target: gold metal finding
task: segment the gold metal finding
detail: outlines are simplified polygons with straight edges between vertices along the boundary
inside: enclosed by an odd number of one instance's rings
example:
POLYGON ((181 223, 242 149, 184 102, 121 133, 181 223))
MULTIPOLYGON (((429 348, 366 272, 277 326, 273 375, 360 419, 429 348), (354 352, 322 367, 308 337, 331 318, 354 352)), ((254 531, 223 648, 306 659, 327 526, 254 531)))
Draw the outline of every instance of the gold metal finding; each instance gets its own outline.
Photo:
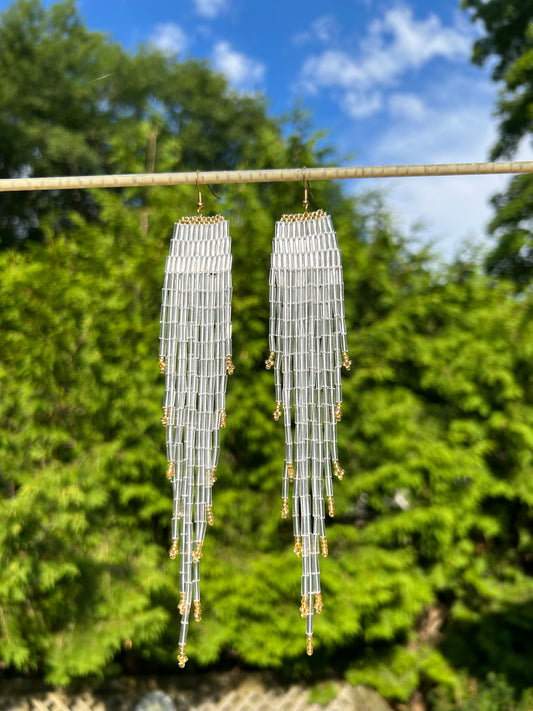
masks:
POLYGON ((282 498, 281 518, 285 519, 289 516, 288 498, 282 498))
POLYGON ((200 192, 198 177, 199 172, 197 169, 196 174, 196 185, 198 196, 197 212, 198 216, 202 216, 204 205, 203 203, 201 191, 200 192))
POLYGON ((339 460, 333 460, 332 462, 334 469, 334 474, 339 478, 337 479, 342 480, 343 477, 345 472, 344 471, 341 467, 338 461, 339 460))
POLYGON ((166 360, 164 356, 160 356, 159 359, 159 370, 160 374, 164 374, 166 370, 166 360))
POLYGON ((302 618, 304 618, 308 615, 310 611, 309 604, 309 596, 302 596, 301 600, 301 604, 299 610, 302 618))
POLYGON ((275 351, 270 351, 270 352, 269 356, 267 360, 265 360, 265 367, 268 371, 269 370, 275 365, 275 351))
POLYGON ((302 551, 302 541, 300 536, 295 536, 293 549, 294 553, 298 556, 300 556, 302 551))
POLYGON ((340 422, 342 418, 342 402, 338 402, 336 403, 335 412, 335 417, 337 422, 340 422))
POLYGON ((308 197, 308 190, 309 184, 307 180, 306 179, 306 168, 304 165, 303 170, 304 195, 303 204, 302 202, 304 209, 304 215, 307 215, 308 213, 309 202, 308 197))
POLYGON ((193 552, 193 561, 195 562, 199 562, 199 561, 203 556, 202 550, 203 542, 199 540, 196 544, 196 548, 193 552))
POLYGON ((226 370, 228 375, 232 375, 235 371, 235 367, 232 361, 232 357, 233 356, 230 355, 226 356, 226 370))
POLYGON ((214 525, 215 520, 211 506, 206 506, 206 514, 207 522, 210 526, 214 525))
POLYGON ((214 224, 226 221, 226 218, 222 215, 207 216, 201 215, 196 215, 192 216, 185 216, 179 219, 179 224, 214 224))
POLYGON ((220 413, 220 428, 222 429, 226 428, 227 421, 227 417, 225 409, 221 409, 219 415, 220 413))
POLYGON ((161 418, 161 422, 164 427, 165 425, 165 427, 169 425, 169 409, 171 408, 165 407, 163 409, 163 417, 161 418))
POLYGON ((324 535, 324 537, 320 537, 321 551, 323 557, 328 557, 328 544, 327 539, 324 535))
POLYGON ((319 592, 315 595, 314 604, 314 609, 317 614, 321 614, 323 610, 324 605, 323 604, 322 596, 319 592))
POLYGON ((185 650, 186 646, 184 645, 179 645, 179 653, 177 657, 178 662, 178 666, 183 669, 188 659, 187 655, 185 654, 185 650))
POLYGON ((176 538, 172 540, 172 542, 171 546, 169 550, 169 555, 170 559, 174 560, 178 556, 179 550, 178 546, 179 540, 180 539, 176 538))
POLYGON ((201 621, 202 615, 201 602, 199 601, 194 601, 194 618, 197 622, 201 621))
POLYGON ((274 421, 278 421, 280 418, 282 413, 281 412, 281 405, 282 403, 278 401, 276 404, 275 409, 273 413, 273 417, 274 421))
POLYGON ((308 656, 312 656, 313 652, 313 635, 309 633, 306 637, 306 651, 308 656))
POLYGON ((175 472, 175 463, 172 461, 168 463, 168 464, 166 472, 166 477, 168 480, 172 480, 174 476, 175 472))
POLYGON ((342 353, 343 365, 347 371, 350 371, 351 366, 353 361, 349 359, 348 353, 347 351, 343 351, 342 353))
POLYGON ((327 497, 328 507, 328 514, 332 519, 335 515, 335 511, 334 500, 333 496, 329 496, 327 497))
POLYGON ((214 484, 217 480, 216 471, 217 473, 217 467, 215 466, 213 467, 212 468, 210 474, 210 485, 214 485, 214 484))
POLYGON ((294 478, 294 467, 292 463, 287 463, 287 475, 289 480, 292 481, 294 478))
POLYGON ((289 214, 283 214, 280 219, 280 221, 285 222, 296 222, 314 219, 321 217, 325 217, 327 214, 323 209, 319 209, 313 212, 289 214))

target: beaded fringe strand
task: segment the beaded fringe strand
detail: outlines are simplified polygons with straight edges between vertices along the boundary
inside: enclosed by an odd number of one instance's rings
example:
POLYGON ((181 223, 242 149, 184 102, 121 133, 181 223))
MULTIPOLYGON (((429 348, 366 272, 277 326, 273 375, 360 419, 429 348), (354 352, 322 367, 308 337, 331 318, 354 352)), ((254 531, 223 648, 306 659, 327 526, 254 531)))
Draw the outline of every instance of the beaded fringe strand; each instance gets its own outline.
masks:
POLYGON ((227 376, 234 371, 231 352, 231 244, 228 221, 221 216, 206 217, 200 216, 183 218, 176 223, 166 264, 162 300, 160 342, 160 372, 165 374, 165 391, 162 422, 166 429, 167 477, 172 484, 173 495, 172 540, 169 555, 172 560, 180 556, 180 599, 178 607, 181 617, 178 662, 182 669, 187 661, 186 645, 191 605, 195 620, 201 620, 200 583, 200 563, 207 525, 213 525, 212 488, 215 481, 219 454, 219 430, 226 426, 225 400, 227 376))
POLYGON ((292 483, 292 513, 295 553, 302 559, 300 614, 306 621, 307 654, 313 654, 313 615, 322 613, 323 606, 320 579, 320 555, 328 556, 325 522, 326 505, 330 518, 335 515, 332 474, 342 479, 344 473, 338 461, 336 427, 341 418, 341 365, 349 371, 351 363, 347 354, 341 255, 330 216, 320 210, 316 212, 284 216, 276 224, 270 271, 270 311, 269 356, 265 363, 267 370, 274 369, 275 381, 275 398, 274 421, 283 416, 285 435, 285 460, 283 469, 281 517, 285 519, 289 514, 290 484, 292 483))

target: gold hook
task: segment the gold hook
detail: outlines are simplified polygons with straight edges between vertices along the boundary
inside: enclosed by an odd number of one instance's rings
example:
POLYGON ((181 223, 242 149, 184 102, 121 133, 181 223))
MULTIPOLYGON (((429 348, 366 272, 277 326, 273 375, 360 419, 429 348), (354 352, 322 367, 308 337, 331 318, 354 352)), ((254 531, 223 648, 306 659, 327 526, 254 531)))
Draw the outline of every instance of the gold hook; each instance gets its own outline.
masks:
POLYGON ((199 170, 197 170, 196 173, 196 184, 198 196, 197 214, 200 216, 202 215, 204 204, 203 205, 202 195, 199 186, 198 178, 199 170))
POLYGON ((308 213, 309 202, 308 197, 308 192, 309 182, 306 178, 306 167, 304 166, 302 170, 303 174, 304 192, 304 198, 303 203, 304 211, 304 215, 307 215, 308 213))

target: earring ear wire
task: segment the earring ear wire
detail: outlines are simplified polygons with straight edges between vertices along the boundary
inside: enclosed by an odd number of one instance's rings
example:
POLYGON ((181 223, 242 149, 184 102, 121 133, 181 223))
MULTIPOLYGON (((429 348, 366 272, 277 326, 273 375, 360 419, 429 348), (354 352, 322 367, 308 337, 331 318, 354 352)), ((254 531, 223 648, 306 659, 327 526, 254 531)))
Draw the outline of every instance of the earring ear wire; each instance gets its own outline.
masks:
POLYGON ((308 212, 309 203, 308 196, 309 182, 306 178, 306 167, 304 166, 302 170, 303 175, 304 191, 304 201, 303 199, 304 215, 307 216, 308 212))
POLYGON ((198 177, 199 173, 199 169, 196 172, 196 185, 198 197, 197 212, 198 216, 202 216, 203 212, 204 204, 202 198, 202 194, 199 187, 199 181, 198 177))

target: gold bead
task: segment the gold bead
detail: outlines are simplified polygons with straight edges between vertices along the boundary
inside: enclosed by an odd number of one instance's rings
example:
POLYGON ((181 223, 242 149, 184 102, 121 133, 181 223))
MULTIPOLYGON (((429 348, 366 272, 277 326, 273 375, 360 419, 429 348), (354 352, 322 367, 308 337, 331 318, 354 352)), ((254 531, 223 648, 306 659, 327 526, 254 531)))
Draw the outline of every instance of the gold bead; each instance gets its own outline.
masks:
POLYGON ((323 604, 322 595, 319 593, 315 595, 314 605, 314 609, 317 614, 321 614, 323 610, 323 604))
POLYGON ((172 480, 174 476, 175 470, 175 463, 172 461, 168 463, 168 464, 166 472, 166 477, 168 480, 172 480))
POLYGON ((296 536, 294 540, 294 545, 293 549, 294 553, 298 556, 300 556, 302 551, 302 545, 301 538, 300 536, 296 536))
POLYGON ((269 370, 274 366, 275 362, 275 351, 271 351, 267 360, 265 360, 265 367, 268 371, 269 370))
POLYGON ((302 618, 304 618, 308 615, 310 611, 309 604, 309 596, 302 596, 301 600, 301 604, 299 610, 302 618))
POLYGON ((180 600, 178 605, 178 609, 181 615, 185 615, 187 609, 186 598, 186 594, 181 592, 180 596, 180 600))
POLYGON ((183 669, 185 665, 188 660, 188 658, 185 653, 185 645, 179 645, 179 653, 177 657, 179 667, 183 669))
POLYGON ((306 637, 306 651, 308 656, 311 656, 313 653, 313 635, 309 633, 306 637))
POLYGON ((335 413, 336 421, 340 422, 342 418, 342 403, 337 401, 335 409, 335 413))
POLYGON ((282 502, 281 515, 282 519, 286 519, 288 517, 289 513, 288 502, 288 498, 282 498, 282 502))
POLYGON ((159 359, 159 370, 160 374, 164 374, 166 370, 166 361, 164 356, 160 356, 159 359))
POLYGON ((320 537, 321 551, 323 557, 328 557, 328 543, 326 537, 320 537))
POLYGON ((329 496, 327 497, 328 507, 328 514, 332 519, 335 515, 335 511, 334 500, 333 496, 329 496))
POLYGON ((276 402, 276 406, 274 411, 273 413, 273 417, 274 421, 278 421, 280 419, 281 413, 281 402, 276 402))
POLYGON ((287 471, 288 479, 292 481, 294 478, 294 468, 292 463, 287 463, 287 471))
POLYGON ((213 485, 217 480, 216 471, 217 473, 217 467, 215 466, 213 467, 212 468, 210 474, 210 485, 213 485))
POLYGON ((348 352, 343 350, 342 355, 343 361, 343 365, 347 371, 350 371, 350 368, 352 364, 352 360, 349 359, 348 352))
POLYGON ((235 369, 234 365, 232 361, 232 357, 233 356, 230 355, 226 356, 226 370, 228 375, 232 375, 234 373, 235 369))
POLYGON ((196 544, 196 547, 193 553, 193 561, 195 562, 199 562, 199 561, 203 556, 202 550, 203 542, 199 540, 196 544))
POLYGON ((200 601, 194 601, 194 619, 199 622, 201 619, 202 612, 201 605, 200 601))
POLYGON ((344 471, 340 466, 338 461, 333 459, 332 463, 334 468, 334 472, 336 476, 337 476, 340 481, 343 477, 345 472, 344 471))
POLYGON ((179 551, 178 544, 179 540, 180 539, 176 538, 172 540, 172 544, 170 549, 169 550, 169 556, 173 561, 178 555, 179 551))
POLYGON ((211 506, 206 506, 206 514, 207 522, 210 526, 214 525, 215 520, 211 506))
POLYGON ((161 422, 163 426, 168 426, 169 424, 169 409, 170 408, 167 407, 163 408, 163 417, 161 418, 161 422))
POLYGON ((225 409, 221 409, 219 415, 220 413, 220 427, 221 429, 226 428, 227 418, 226 412, 225 409))

